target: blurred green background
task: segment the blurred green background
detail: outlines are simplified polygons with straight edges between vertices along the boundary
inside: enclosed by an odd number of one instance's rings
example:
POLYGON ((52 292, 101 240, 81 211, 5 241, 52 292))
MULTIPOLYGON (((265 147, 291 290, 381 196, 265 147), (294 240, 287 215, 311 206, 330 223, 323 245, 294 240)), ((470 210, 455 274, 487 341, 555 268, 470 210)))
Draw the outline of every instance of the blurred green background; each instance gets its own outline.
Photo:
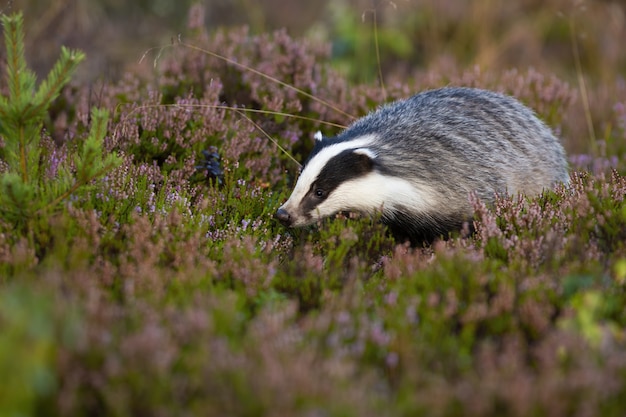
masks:
POLYGON ((87 52, 89 63, 82 68, 81 79, 116 77, 126 68, 137 63, 148 48, 169 43, 171 39, 186 34, 189 5, 201 2, 205 10, 204 22, 208 29, 237 25, 248 25, 253 34, 285 27, 291 36, 306 36, 332 43, 334 63, 356 82, 369 82, 377 80, 378 68, 374 37, 378 36, 381 68, 386 77, 408 77, 417 69, 441 71, 475 66, 492 71, 513 68, 532 68, 553 73, 566 80, 576 80, 574 39, 579 50, 582 68, 592 83, 606 83, 622 77, 626 68, 626 49, 623 44, 626 39, 626 1, 526 0, 503 1, 493 0, 324 0, 207 0, 200 2, 190 0, 16 0, 5 2, 1 12, 24 11, 27 37, 26 49, 30 65, 41 74, 45 73, 63 45, 79 48, 87 52), (379 31, 373 31, 375 18, 379 31))

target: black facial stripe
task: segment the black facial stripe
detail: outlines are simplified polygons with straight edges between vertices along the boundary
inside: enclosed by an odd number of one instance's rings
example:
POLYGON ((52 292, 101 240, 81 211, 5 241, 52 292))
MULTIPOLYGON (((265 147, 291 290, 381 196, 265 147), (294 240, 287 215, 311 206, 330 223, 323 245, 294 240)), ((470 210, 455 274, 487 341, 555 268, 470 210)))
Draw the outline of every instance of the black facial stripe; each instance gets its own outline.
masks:
POLYGON ((354 150, 346 150, 330 159, 320 172, 314 184, 329 193, 336 188, 342 183, 354 178, 357 178, 365 175, 372 171, 374 165, 373 161, 369 156, 359 153, 355 153, 354 150))
POLYGON ((361 134, 351 134, 347 137, 344 130, 341 135, 334 137, 324 137, 323 140, 319 141, 316 140, 313 148, 309 154, 307 158, 302 165, 303 170, 313 158, 324 149, 331 146, 358 138, 361 134))
POLYGON ((374 162, 369 156, 355 152, 353 149, 344 151, 330 159, 320 172, 317 178, 313 183, 302 201, 303 213, 309 213, 329 195, 333 191, 341 184, 349 180, 363 176, 372 171, 374 166, 374 162), (320 198, 315 195, 318 188, 324 192, 324 197, 320 198))

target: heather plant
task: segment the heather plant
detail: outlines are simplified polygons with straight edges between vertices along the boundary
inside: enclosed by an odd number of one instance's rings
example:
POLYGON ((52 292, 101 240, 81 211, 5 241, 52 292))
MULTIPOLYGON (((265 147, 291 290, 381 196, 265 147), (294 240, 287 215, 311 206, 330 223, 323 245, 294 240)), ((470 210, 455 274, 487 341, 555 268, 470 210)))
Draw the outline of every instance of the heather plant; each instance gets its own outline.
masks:
MULTIPOLYGON (((17 383, 0 392, 0 414, 90 415, 463 416, 554 416, 623 415, 626 393, 626 235, 624 164, 618 149, 623 133, 624 99, 591 92, 599 119, 606 108, 607 146, 598 154, 572 156, 571 184, 533 197, 501 195, 492 207, 474 199, 476 232, 413 248, 394 240, 380 221, 345 213, 306 229, 286 229, 271 218, 297 176, 297 165, 257 129, 258 125, 298 160, 307 155, 315 129, 330 134, 340 127, 323 125, 320 119, 346 125, 351 119, 271 78, 279 78, 356 117, 386 100, 378 84, 353 85, 329 67, 329 46, 290 38, 285 32, 257 35, 242 29, 209 33, 195 20, 190 34, 157 57, 156 66, 90 87, 80 83, 63 89, 52 107, 51 123, 66 132, 61 141, 39 130, 39 181, 75 176, 85 137, 98 126, 101 155, 120 154, 118 167, 85 183, 54 209, 35 217, 37 243, 2 217, 0 231, 0 377, 17 383), (89 104, 95 101, 113 113, 110 122, 93 116, 89 104), (232 62, 263 70, 269 78, 232 62), (218 163, 222 176, 211 176, 218 163)), ((571 146, 571 112, 577 96, 570 84, 542 69, 501 71, 443 67, 437 71, 417 70, 415 79, 386 83, 387 99, 407 96, 417 90, 451 84, 490 88, 513 94, 535 109, 571 146)), ((12 170, 2 154, 3 171, 12 170)))
MULTIPOLYGON (((241 120, 242 128, 266 132, 253 142, 247 140, 248 132, 243 139, 235 132, 218 132, 216 138, 219 143, 225 135, 235 135, 224 155, 231 160, 246 160, 246 165, 252 165, 257 159, 260 166, 269 165, 272 175, 271 182, 276 182, 283 173, 283 162, 291 158, 302 161, 311 149, 313 132, 321 129, 328 135, 335 134, 337 130, 364 113, 381 100, 382 95, 379 89, 349 89, 344 79, 325 62, 331 53, 327 44, 306 40, 295 41, 283 30, 267 34, 253 35, 245 28, 207 33, 193 8, 190 12, 191 37, 180 37, 174 49, 162 50, 157 57, 159 82, 166 92, 159 100, 163 104, 173 103, 184 105, 179 99, 192 95, 201 100, 191 109, 205 112, 216 111, 225 118, 241 120), (264 134, 271 136, 278 146, 279 152, 264 134), (204 110, 196 109, 196 105, 208 107, 204 110), (253 161, 247 156, 253 152, 253 161)), ((392 88, 390 97, 400 97, 396 89, 392 88)), ((221 124, 206 123, 215 127, 221 124)), ((253 170, 250 174, 254 176, 258 173, 253 170)))

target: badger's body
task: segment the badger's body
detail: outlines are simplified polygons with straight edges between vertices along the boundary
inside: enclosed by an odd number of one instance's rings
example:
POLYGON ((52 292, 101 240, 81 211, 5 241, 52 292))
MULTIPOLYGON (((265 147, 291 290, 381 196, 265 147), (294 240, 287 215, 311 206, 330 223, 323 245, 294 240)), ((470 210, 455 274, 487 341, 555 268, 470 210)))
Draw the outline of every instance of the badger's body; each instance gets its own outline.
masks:
POLYGON ((537 118, 533 112, 512 97, 477 89, 449 87, 420 93, 408 99, 386 105, 358 120, 334 138, 317 138, 316 145, 304 166, 290 198, 278 210, 276 217, 286 226, 305 226, 341 211, 353 211, 369 214, 379 213, 395 234, 415 242, 426 241, 459 229, 474 216, 468 195, 474 193, 485 202, 493 202, 496 193, 522 193, 534 195, 557 184, 569 181, 564 149, 547 126, 537 118))

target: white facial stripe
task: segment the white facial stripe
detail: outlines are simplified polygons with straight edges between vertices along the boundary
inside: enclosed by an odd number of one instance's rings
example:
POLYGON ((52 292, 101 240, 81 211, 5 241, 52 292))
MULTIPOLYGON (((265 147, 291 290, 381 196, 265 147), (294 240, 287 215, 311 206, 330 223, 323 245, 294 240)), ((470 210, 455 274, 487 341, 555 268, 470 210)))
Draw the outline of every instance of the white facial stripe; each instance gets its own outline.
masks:
POLYGON ((355 154, 359 154, 364 155, 370 158, 371 159, 375 159, 377 156, 375 152, 369 148, 358 148, 360 149, 355 149, 354 152, 355 154))
POLYGON ((340 185, 332 192, 328 198, 311 213, 315 217, 326 217, 343 210, 351 210, 369 214, 392 209, 398 206, 410 207, 413 211, 424 211, 433 207, 438 199, 438 195, 434 189, 424 184, 417 187, 412 183, 400 178, 385 176, 375 171, 366 176, 348 181, 340 185))
MULTIPOLYGON (((290 197, 282 207, 287 208, 293 204, 297 206, 304 197, 310 188, 311 184, 315 181, 320 172, 330 159, 345 150, 355 148, 366 147, 372 144, 376 139, 376 135, 365 135, 352 140, 335 144, 324 148, 306 165, 299 178, 290 197)), ((333 194, 337 193, 334 190, 333 194)))

